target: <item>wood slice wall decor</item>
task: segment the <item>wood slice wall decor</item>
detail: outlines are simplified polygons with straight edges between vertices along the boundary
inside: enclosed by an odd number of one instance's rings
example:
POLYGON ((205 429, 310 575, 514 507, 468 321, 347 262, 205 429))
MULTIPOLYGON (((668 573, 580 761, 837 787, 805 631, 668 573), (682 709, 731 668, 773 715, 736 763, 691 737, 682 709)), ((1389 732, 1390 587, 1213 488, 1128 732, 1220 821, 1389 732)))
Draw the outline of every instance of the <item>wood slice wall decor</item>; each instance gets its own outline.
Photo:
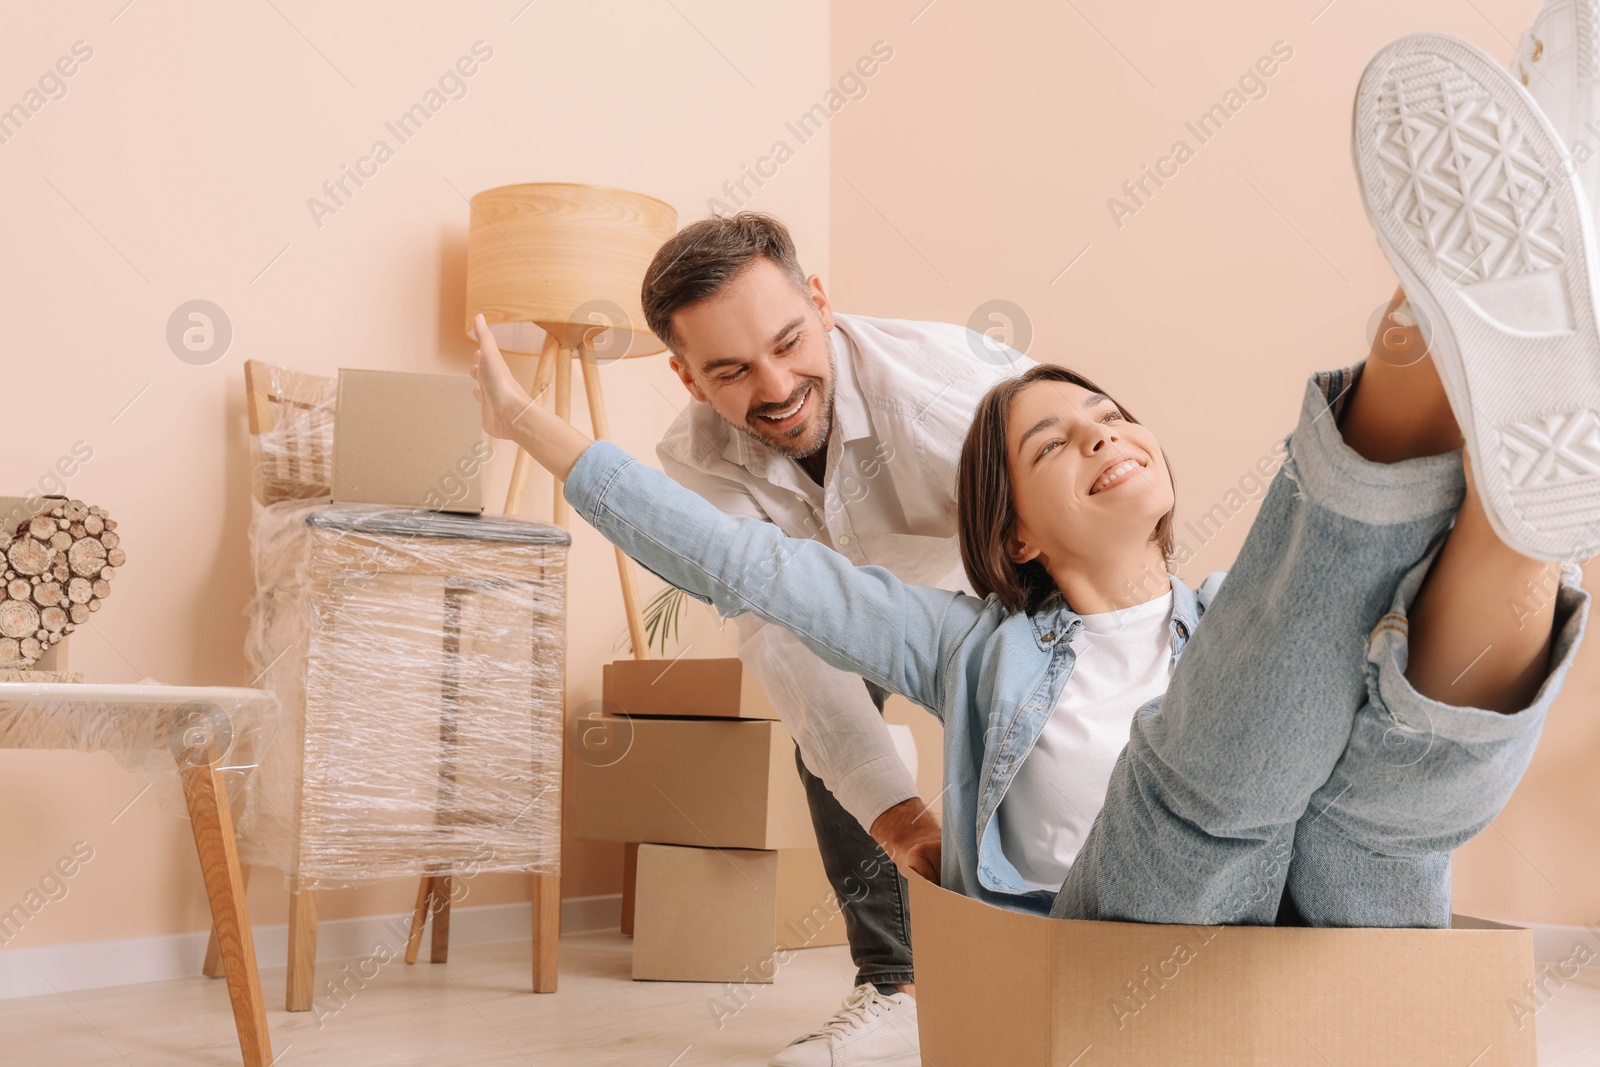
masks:
POLYGON ((70 499, 19 523, 13 530, 0 529, 4 582, 0 589, 0 669, 31 667, 51 646, 90 618, 110 592, 110 583, 125 560, 116 531, 117 523, 101 508, 70 499))

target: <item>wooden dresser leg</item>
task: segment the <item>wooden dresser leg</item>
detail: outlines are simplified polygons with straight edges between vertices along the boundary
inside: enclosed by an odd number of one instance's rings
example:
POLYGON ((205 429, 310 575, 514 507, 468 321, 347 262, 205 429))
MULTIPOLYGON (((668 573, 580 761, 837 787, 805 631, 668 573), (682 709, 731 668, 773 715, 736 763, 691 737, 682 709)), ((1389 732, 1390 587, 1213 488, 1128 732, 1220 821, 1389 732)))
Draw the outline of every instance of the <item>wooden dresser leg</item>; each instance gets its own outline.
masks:
POLYGON ((432 927, 430 951, 430 963, 447 963, 450 919, 451 875, 442 875, 434 879, 432 911, 432 927))
POLYGON ((634 931, 635 892, 636 888, 639 843, 631 842, 624 845, 623 879, 620 921, 621 933, 626 936, 632 936, 634 931))
MULTIPOLYGON (((216 929, 214 924, 210 934, 202 970, 203 976, 211 978, 225 977, 225 974, 216 929)), ((252 868, 248 865, 240 865, 240 891, 243 895, 247 891, 252 868)))
POLYGON ((533 929, 533 989, 535 993, 552 993, 557 991, 557 979, 561 905, 560 876, 534 874, 532 887, 533 929))
POLYGON ((191 765, 181 755, 178 761, 193 832, 213 920, 221 965, 226 976, 244 1067, 270 1067, 272 1056, 252 935, 225 784, 213 764, 191 765))
POLYGON ((316 948, 317 898, 315 890, 297 888, 290 893, 288 972, 286 986, 286 1010, 293 1012, 311 1010, 314 994, 316 948))

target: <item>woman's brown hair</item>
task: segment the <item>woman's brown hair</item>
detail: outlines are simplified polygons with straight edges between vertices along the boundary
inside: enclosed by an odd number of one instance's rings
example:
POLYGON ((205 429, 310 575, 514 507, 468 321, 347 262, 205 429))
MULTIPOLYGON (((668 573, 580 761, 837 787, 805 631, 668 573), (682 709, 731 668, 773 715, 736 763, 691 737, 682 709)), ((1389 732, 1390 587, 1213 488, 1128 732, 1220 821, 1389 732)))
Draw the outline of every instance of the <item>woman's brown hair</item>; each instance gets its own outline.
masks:
MULTIPOLYGON (((957 476, 958 533, 962 563, 972 587, 981 598, 993 593, 1008 612, 1036 612, 1057 589, 1054 580, 1037 560, 1018 565, 1009 558, 1006 546, 1016 527, 1016 512, 1008 448, 1009 415, 1012 401, 1022 389, 1038 381, 1066 382, 1107 396, 1111 395, 1079 373, 1060 366, 1042 364, 994 386, 980 401, 960 454, 957 476)), ((1150 539, 1158 543, 1165 559, 1170 561, 1174 553, 1174 508, 1160 519, 1150 539)), ((1136 424, 1140 421, 1120 402, 1118 408, 1125 419, 1136 424)))

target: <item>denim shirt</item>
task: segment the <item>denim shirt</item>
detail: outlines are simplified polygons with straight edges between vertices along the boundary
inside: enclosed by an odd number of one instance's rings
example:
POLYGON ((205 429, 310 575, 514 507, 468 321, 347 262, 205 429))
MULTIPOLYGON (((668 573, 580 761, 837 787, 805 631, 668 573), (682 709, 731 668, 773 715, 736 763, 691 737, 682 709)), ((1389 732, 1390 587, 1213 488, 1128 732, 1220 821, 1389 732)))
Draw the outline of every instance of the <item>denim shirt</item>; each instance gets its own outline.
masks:
MULTIPOLYGON (((845 557, 814 540, 789 538, 767 521, 725 514, 697 494, 636 461, 610 442, 599 441, 584 451, 565 480, 564 495, 579 515, 651 572, 728 616, 750 613, 793 632, 822 659, 921 704, 944 725, 944 774, 941 882, 945 887, 998 906, 1043 915, 1049 913, 1055 893, 1028 889, 1001 847, 996 809, 1054 707, 1076 661, 1072 640, 1084 623, 1057 592, 1035 613, 1009 613, 996 599, 905 583, 881 566, 856 567, 845 557)), ((1174 660, 1180 655, 1225 575, 1217 571, 1194 592, 1172 575, 1171 641, 1174 660)))

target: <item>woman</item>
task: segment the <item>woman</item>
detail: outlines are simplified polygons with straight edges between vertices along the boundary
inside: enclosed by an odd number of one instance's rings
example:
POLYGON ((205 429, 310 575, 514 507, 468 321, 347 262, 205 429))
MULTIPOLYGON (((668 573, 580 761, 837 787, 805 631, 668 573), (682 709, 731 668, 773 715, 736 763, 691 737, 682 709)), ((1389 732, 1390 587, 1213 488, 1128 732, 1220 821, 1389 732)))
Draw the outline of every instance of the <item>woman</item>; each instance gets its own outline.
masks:
MULTIPOLYGON (((1088 380, 1043 366, 989 393, 967 438, 958 478, 963 562, 980 597, 903 584, 881 568, 857 568, 819 542, 785 539, 769 524, 725 516, 698 497, 534 405, 512 378, 480 317, 477 376, 487 432, 515 440, 561 480, 576 511, 645 566, 728 615, 750 611, 791 630, 825 659, 929 708, 945 723, 944 885, 998 905, 1066 917, 1190 923, 1274 923, 1282 908, 1315 925, 1449 925, 1449 853, 1492 821, 1520 777, 1580 641, 1589 605, 1572 566, 1557 584, 1553 563, 1590 543, 1568 466, 1535 463, 1508 495, 1508 426, 1600 418, 1600 367, 1587 223, 1560 162, 1559 141, 1520 89, 1479 52, 1447 38, 1420 35, 1391 44, 1370 64, 1357 96, 1357 160, 1369 212, 1413 302, 1436 324, 1427 358, 1394 358, 1422 338, 1386 333, 1361 364, 1312 376, 1285 457, 1226 583, 1215 574, 1194 594, 1167 572, 1164 544, 1175 497, 1157 437, 1088 380), (1585 303, 1562 322, 1536 323, 1538 301, 1512 301, 1509 323, 1485 313, 1486 292, 1450 261, 1448 241, 1422 241, 1410 228, 1437 215, 1440 204, 1379 203, 1366 167, 1382 160, 1398 82, 1412 92, 1403 121, 1448 126, 1466 94, 1498 105, 1498 134, 1545 167, 1550 196, 1544 214, 1490 204, 1558 247, 1553 268, 1585 303), (1451 94, 1416 92, 1418 69, 1433 70, 1451 94), (1473 409, 1493 397, 1495 419, 1473 409)), ((1466 171, 1449 157, 1406 195, 1461 199, 1466 171)), ((1535 285, 1527 258, 1504 257, 1503 277, 1535 285)))

